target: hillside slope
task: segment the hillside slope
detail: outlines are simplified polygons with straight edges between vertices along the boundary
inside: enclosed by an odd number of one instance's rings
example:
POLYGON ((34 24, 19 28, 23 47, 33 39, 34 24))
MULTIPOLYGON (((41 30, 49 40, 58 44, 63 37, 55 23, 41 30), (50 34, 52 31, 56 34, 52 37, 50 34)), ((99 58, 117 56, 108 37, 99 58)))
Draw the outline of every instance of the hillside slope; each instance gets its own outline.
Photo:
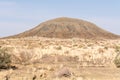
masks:
POLYGON ((87 21, 82 20, 78 19, 71 18, 61 17, 63 18, 58 18, 44 22, 40 24, 34 28, 30 30, 24 32, 13 36, 9 36, 12 37, 28 37, 35 36, 42 37, 57 38, 105 38, 112 39, 120 37, 120 36, 114 34, 104 30, 98 27, 94 24, 87 21))

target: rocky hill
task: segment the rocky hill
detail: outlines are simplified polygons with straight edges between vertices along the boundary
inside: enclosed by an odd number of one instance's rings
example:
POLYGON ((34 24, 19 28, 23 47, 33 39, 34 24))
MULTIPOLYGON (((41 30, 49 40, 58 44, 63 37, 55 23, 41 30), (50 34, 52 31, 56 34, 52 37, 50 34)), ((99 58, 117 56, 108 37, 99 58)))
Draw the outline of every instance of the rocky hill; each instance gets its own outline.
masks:
POLYGON ((120 36, 114 34, 100 28, 94 24, 90 22, 78 19, 63 17, 59 18, 58 18, 47 21, 40 24, 34 28, 30 30, 24 32, 13 36, 9 36, 13 38, 14 38, 18 37, 16 38, 21 37, 31 37, 35 36, 42 37, 57 38, 88 38, 86 39, 93 38, 103 38, 112 39, 119 38, 120 36))

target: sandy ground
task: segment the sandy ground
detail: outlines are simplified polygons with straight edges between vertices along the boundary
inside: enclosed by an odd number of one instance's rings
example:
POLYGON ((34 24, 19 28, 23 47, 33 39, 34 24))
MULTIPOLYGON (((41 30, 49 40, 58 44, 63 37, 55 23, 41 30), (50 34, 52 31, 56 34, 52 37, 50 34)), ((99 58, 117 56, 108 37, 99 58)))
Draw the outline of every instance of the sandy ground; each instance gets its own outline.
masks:
POLYGON ((16 66, 18 68, 15 70, 11 69, 5 70, 0 70, 0 80, 120 80, 120 75, 119 77, 120 71, 120 69, 115 67, 115 65, 113 62, 114 59, 117 53, 115 51, 117 46, 120 46, 120 40, 106 40, 100 39, 102 40, 97 40, 91 39, 93 40, 81 39, 76 39, 78 38, 70 39, 57 39, 39 38, 35 37, 33 38, 27 38, 7 39, 1 39, 0 42, 0 47, 3 48, 7 48, 8 52, 8 53, 12 55, 12 65, 16 66))
POLYGON ((0 71, 0 80, 6 80, 8 79, 6 78, 10 78, 7 80, 33 80, 35 79, 32 78, 36 77, 35 80, 115 80, 120 80, 120 75, 119 77, 120 71, 119 67, 118 69, 112 68, 96 67, 78 67, 78 64, 76 63, 71 65, 70 63, 66 64, 68 63, 64 64, 67 65, 63 67, 66 67, 71 72, 71 76, 69 77, 70 76, 66 77, 64 76, 60 77, 56 76, 56 72, 57 74, 59 70, 61 70, 60 68, 61 64, 57 64, 58 63, 54 64, 38 64, 34 65, 20 66, 19 69, 15 70, 6 70, 0 71))

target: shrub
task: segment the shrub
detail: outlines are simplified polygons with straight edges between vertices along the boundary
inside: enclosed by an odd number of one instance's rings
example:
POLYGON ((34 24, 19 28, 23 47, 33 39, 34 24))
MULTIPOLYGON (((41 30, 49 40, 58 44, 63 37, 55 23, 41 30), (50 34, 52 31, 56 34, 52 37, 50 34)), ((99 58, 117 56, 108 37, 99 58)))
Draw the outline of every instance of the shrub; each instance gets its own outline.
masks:
POLYGON ((117 68, 120 68, 120 58, 116 59, 115 58, 114 62, 117 68))
POLYGON ((37 51, 37 53, 33 50, 27 49, 29 50, 23 49, 19 49, 21 50, 18 50, 17 54, 15 51, 12 55, 12 63, 19 64, 27 65, 33 63, 39 62, 39 60, 41 57, 38 53, 37 51))
POLYGON ((116 46, 115 52, 116 51, 118 53, 120 53, 120 46, 116 46))
POLYGON ((106 46, 103 48, 106 50, 108 50, 108 47, 106 46))
POLYGON ((116 50, 117 54, 114 60, 114 64, 115 64, 117 68, 120 68, 120 46, 117 46, 115 52, 116 50))
POLYGON ((10 57, 11 57, 9 53, 8 55, 7 49, 0 48, 0 69, 6 69, 10 67, 11 60, 10 57))
POLYGON ((58 50, 61 50, 63 48, 60 46, 54 47, 58 50))

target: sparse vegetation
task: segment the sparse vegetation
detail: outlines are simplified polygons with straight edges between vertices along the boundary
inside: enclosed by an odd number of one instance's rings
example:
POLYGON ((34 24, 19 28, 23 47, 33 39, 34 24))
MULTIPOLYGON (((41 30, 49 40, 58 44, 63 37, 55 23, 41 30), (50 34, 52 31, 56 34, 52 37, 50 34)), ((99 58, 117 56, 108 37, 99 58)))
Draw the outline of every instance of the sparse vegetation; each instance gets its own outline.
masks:
POLYGON ((120 68, 120 58, 118 58, 114 60, 114 62, 117 68, 120 68))
POLYGON ((116 46, 116 50, 115 50, 117 54, 114 60, 114 62, 117 68, 120 68, 120 46, 116 46))
POLYGON ((11 55, 13 56, 13 62, 15 63, 27 65, 31 63, 34 63, 35 60, 37 63, 38 58, 40 58, 37 54, 33 53, 32 54, 32 50, 19 50, 19 54, 18 52, 16 56, 16 54, 11 55))
POLYGON ((3 48, 5 49, 0 48, 0 69, 6 69, 10 67, 11 59, 10 60, 11 55, 7 53, 7 49, 3 48))
POLYGON ((116 46, 115 52, 116 51, 118 53, 120 53, 120 46, 116 46))
POLYGON ((109 47, 105 46, 104 49, 108 50, 108 48, 109 47))
POLYGON ((73 47, 77 47, 79 45, 77 44, 73 44, 73 47))
POLYGON ((58 50, 61 50, 63 48, 60 46, 54 47, 58 50))
MULTIPOLYGON (((29 80, 87 80, 85 79, 92 80, 97 80, 98 78, 101 80, 103 80, 103 78, 110 80, 120 80, 120 76, 115 76, 120 74, 120 69, 116 69, 114 63, 112 63, 116 55, 120 50, 119 46, 120 42, 120 40, 103 40, 105 41, 97 40, 96 41, 85 39, 87 40, 75 38, 76 39, 58 39, 44 38, 38 37, 32 38, 26 37, 28 38, 23 38, 7 39, 7 42, 5 39, 1 39, 0 41, 3 41, 5 43, 3 44, 0 43, 1 49, 2 49, 4 53, 10 53, 11 62, 10 63, 11 65, 15 65, 14 68, 17 68, 17 70, 12 68, 11 70, 11 66, 8 70, 0 70, 0 80, 3 80, 3 77, 7 76, 5 79, 7 79, 7 77, 9 77, 10 80, 24 80, 22 79, 29 80), (4 46, 5 48, 6 46, 7 50, 3 49, 4 46), (65 66, 68 69, 64 69, 65 66), (115 50, 115 48, 116 49, 116 53, 115 50)), ((117 59, 116 64, 118 64, 120 60, 117 59)))

